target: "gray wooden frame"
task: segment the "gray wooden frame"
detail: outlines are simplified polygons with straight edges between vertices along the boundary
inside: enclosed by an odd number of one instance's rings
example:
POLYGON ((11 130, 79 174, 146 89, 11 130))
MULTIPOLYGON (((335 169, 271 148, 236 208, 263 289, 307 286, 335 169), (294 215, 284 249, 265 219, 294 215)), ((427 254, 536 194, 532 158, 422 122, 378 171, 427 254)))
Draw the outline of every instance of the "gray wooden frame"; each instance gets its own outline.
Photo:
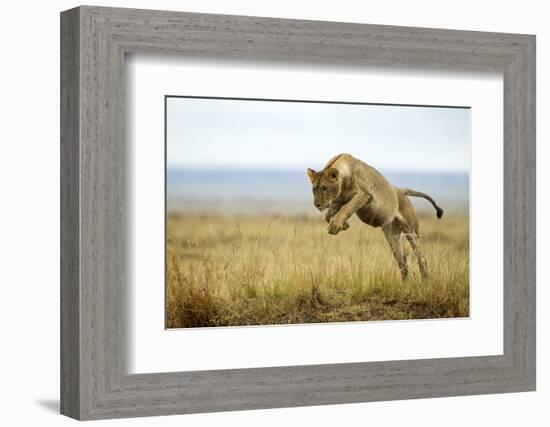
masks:
POLYGON ((527 35, 477 32, 157 11, 82 6, 61 13, 61 413, 79 419, 94 419, 298 406, 474 394, 528 391, 535 389, 535 36, 527 35), (167 53, 197 57, 236 58, 349 65, 371 65, 412 66, 456 70, 490 70, 504 73, 504 355, 493 356, 205 371, 127 375, 125 367, 126 214, 126 176, 124 126, 124 57, 129 52, 167 53))

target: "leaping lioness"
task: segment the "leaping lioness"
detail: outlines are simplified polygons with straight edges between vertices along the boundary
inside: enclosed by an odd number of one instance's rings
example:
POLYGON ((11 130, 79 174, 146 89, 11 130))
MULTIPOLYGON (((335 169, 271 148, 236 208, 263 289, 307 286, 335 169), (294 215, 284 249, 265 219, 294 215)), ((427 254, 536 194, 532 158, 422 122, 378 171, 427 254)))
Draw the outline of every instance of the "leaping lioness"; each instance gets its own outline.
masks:
POLYGON ((346 221, 355 213, 365 223, 374 227, 381 227, 400 269, 403 281, 408 277, 408 268, 400 237, 402 233, 406 236, 418 260, 420 272, 423 278, 428 277, 428 268, 420 245, 419 224, 415 209, 407 196, 425 197, 434 207, 438 218, 442 217, 443 211, 429 195, 409 189, 403 189, 392 186, 386 178, 374 168, 349 154, 339 154, 331 159, 322 171, 317 172, 309 168, 307 172, 312 184, 314 197, 314 205, 321 211, 326 209, 325 220, 329 223, 328 232, 334 235, 350 227, 346 221))

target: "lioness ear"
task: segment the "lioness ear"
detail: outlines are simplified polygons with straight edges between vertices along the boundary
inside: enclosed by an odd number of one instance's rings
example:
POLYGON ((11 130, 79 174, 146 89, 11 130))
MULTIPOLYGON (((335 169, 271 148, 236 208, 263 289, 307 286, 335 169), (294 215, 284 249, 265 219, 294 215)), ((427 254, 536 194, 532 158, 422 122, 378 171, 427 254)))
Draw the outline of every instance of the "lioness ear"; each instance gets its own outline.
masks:
POLYGON ((330 167, 326 173, 327 178, 331 181, 335 181, 338 179, 339 175, 339 171, 340 170, 330 167))
POLYGON ((315 180, 317 173, 316 171, 310 168, 308 168, 307 171, 308 176, 311 182, 313 183, 315 180))

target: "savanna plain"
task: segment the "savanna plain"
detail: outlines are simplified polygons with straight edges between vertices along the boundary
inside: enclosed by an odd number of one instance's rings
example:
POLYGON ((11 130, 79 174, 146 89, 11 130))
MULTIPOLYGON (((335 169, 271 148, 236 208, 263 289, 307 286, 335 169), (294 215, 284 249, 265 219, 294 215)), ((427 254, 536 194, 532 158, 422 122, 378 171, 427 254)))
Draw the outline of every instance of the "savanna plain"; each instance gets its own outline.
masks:
POLYGON ((333 237, 327 233, 327 225, 320 216, 294 215, 256 215, 216 216, 172 213, 167 216, 166 233, 166 328, 258 325, 469 317, 469 223, 467 215, 449 213, 439 220, 434 215, 420 214, 420 230, 423 248, 430 272, 429 279, 421 279, 416 259, 406 239, 402 237, 409 266, 409 280, 403 284, 395 261, 380 229, 367 226, 354 217, 350 219, 350 228, 333 237))

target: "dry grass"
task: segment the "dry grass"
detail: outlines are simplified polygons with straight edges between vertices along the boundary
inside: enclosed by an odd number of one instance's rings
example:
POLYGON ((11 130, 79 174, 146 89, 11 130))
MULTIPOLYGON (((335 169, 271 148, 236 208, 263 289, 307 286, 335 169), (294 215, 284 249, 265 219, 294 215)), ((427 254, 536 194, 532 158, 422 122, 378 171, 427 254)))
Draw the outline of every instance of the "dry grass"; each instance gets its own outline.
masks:
POLYGON ((373 229, 352 218, 350 229, 335 236, 328 235, 325 223, 318 219, 249 217, 230 218, 171 215, 167 225, 167 324, 169 328, 276 324, 454 317, 467 317, 469 313, 469 242, 468 221, 466 217, 448 216, 440 220, 430 217, 421 218, 423 245, 431 275, 428 281, 420 280, 416 260, 407 242, 403 240, 408 256, 411 280, 402 285, 398 269, 380 229, 373 229))

